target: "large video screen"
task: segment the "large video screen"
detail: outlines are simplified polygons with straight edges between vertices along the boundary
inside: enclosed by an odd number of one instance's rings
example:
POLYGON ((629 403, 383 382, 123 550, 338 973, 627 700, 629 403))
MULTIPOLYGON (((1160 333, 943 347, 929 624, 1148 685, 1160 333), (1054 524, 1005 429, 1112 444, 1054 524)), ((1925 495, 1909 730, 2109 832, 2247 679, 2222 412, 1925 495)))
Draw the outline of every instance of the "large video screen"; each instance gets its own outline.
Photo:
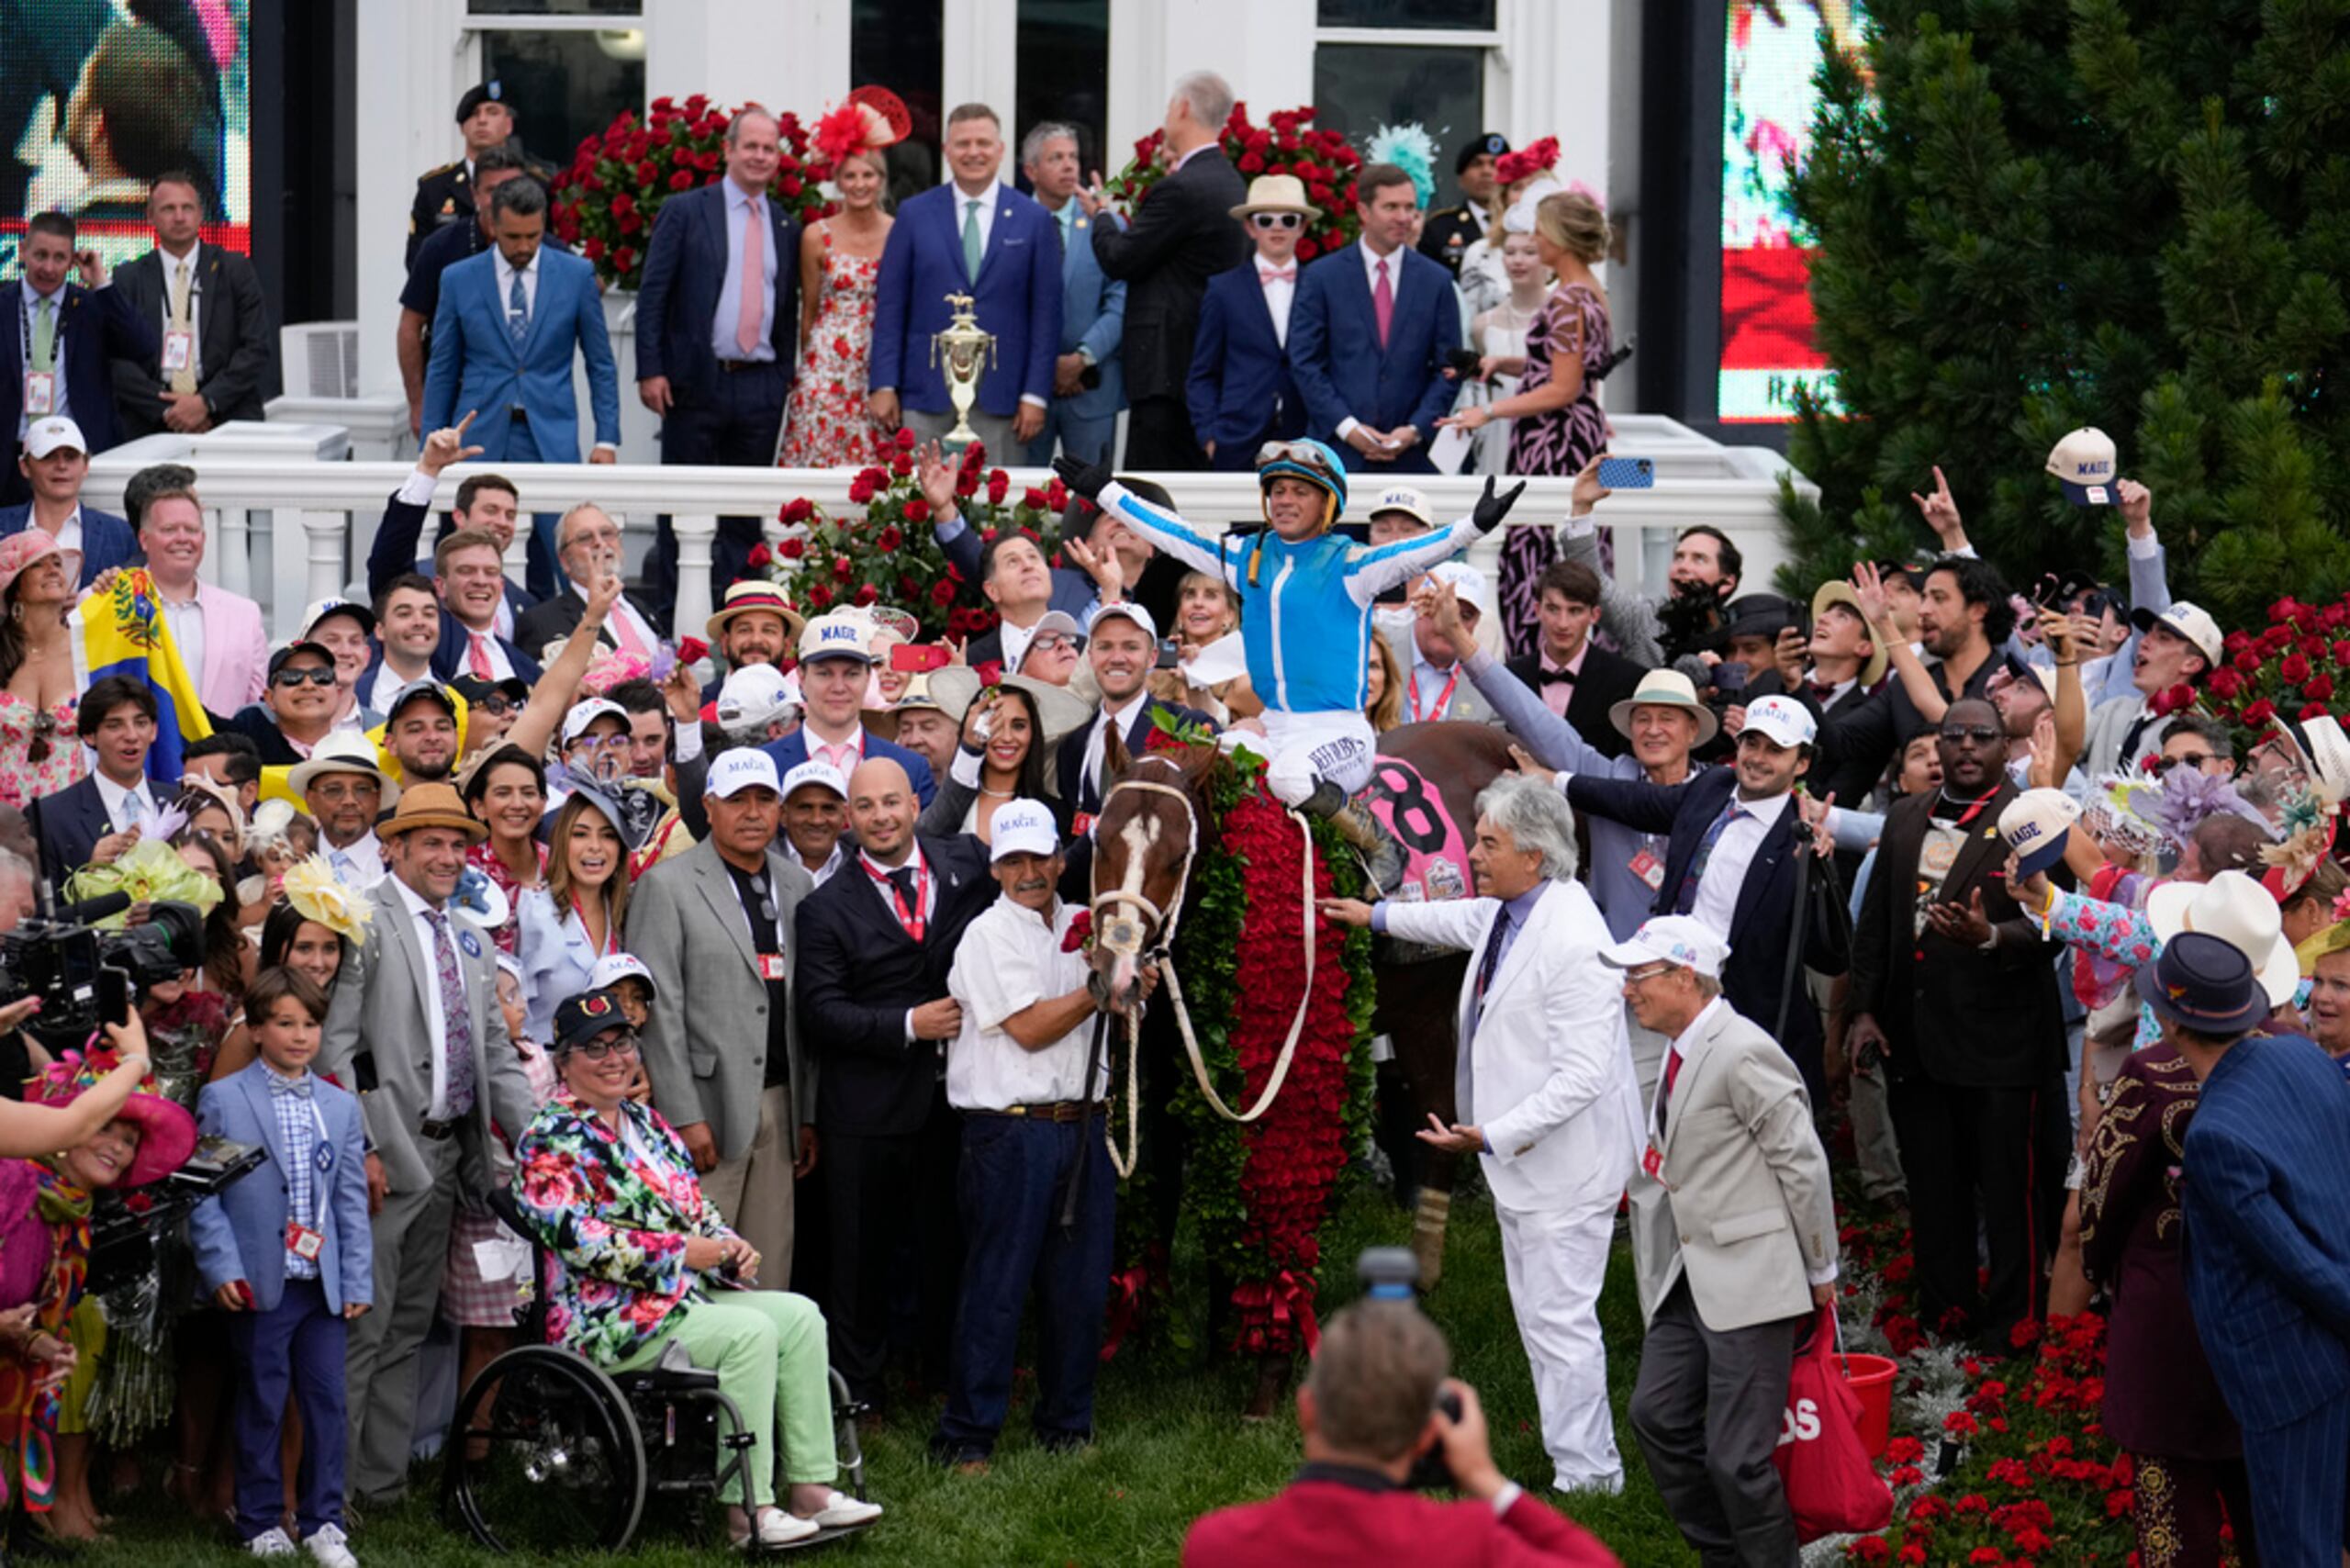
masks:
POLYGON ((207 240, 249 253, 251 226, 250 0, 0 0, 0 277, 15 278, 26 218, 56 209, 75 217, 83 246, 95 250, 110 267, 145 252, 153 242, 144 214, 148 183, 162 172, 184 171, 195 177, 207 197, 207 240))
POLYGON ((1832 395, 1832 378, 1814 343, 1807 270, 1811 238, 1796 224, 1789 198, 1789 166, 1806 158, 1818 96, 1815 78, 1823 45, 1858 52, 1859 0, 1729 0, 1724 63, 1720 331, 1717 415, 1725 421, 1773 421, 1791 418, 1793 388, 1800 382, 1832 395))

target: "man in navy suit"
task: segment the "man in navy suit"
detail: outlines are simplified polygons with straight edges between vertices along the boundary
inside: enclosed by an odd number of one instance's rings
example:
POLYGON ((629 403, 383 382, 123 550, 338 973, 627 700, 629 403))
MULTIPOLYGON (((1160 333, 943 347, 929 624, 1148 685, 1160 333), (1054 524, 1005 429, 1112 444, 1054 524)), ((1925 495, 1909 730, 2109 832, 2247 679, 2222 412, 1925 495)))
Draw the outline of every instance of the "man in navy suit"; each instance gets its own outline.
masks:
MULTIPOLYGON (((471 411, 454 426, 433 431, 423 441, 414 471, 388 498, 367 557, 367 584, 371 599, 380 599, 397 577, 413 573, 431 578, 434 574, 432 555, 418 554, 440 475, 448 465, 479 456, 481 448, 464 445, 465 432, 479 416, 471 411)), ((497 540, 501 554, 510 544, 519 521, 519 498, 513 481, 494 473, 474 473, 459 485, 453 511, 442 523, 438 538, 464 528, 487 532, 497 540)), ((515 642, 517 620, 538 601, 508 577, 493 627, 498 636, 515 642)))
MULTIPOLYGON (((595 437, 588 463, 616 463, 620 431, 616 369, 593 265, 557 246, 544 244, 547 211, 546 188, 527 175, 501 185, 491 199, 494 246, 489 252, 453 264, 444 274, 432 331, 421 424, 428 431, 455 425, 465 411, 480 414, 468 433, 490 463, 576 463, 580 453, 573 375, 574 352, 585 354, 595 437)), ((554 516, 540 513, 532 532, 529 580, 536 598, 554 592, 554 516)))
MULTIPOLYGON (((0 288, 0 423, 14 442, 21 442, 33 420, 54 415, 72 418, 87 438, 84 451, 92 454, 110 449, 122 439, 108 360, 156 355, 161 350, 154 326, 140 318, 119 290, 109 287, 106 271, 95 251, 75 251, 75 221, 64 213, 46 212, 29 219, 20 252, 23 278, 0 288), (80 283, 68 281, 78 265, 80 283)), ((0 506, 28 500, 31 487, 15 465, 0 465, 0 506)))
POLYGON ((1411 176, 1392 163, 1364 167, 1357 178, 1362 240, 1310 269, 1299 283, 1288 342, 1292 372, 1307 404, 1309 433, 1337 449, 1348 469, 1433 473, 1427 449, 1438 419, 1450 408, 1458 387, 1442 374, 1461 339, 1456 285, 1443 265, 1419 253, 1410 243, 1418 207, 1411 176))
POLYGON ((1023 460, 1029 466, 1048 467, 1058 442, 1060 452, 1088 461, 1110 462, 1117 413, 1125 402, 1122 343, 1127 285, 1105 278, 1092 247, 1091 226, 1120 222, 1115 214, 1088 217, 1074 197, 1080 180, 1077 129, 1066 124, 1046 122, 1033 127, 1024 139, 1022 162, 1038 201, 1052 218, 1059 243, 1063 294, 1058 354, 1054 364, 1054 398, 1046 409, 1043 430, 1026 447, 1023 460))
POLYGON ((486 530, 465 529, 452 533, 442 540, 434 554, 436 585, 442 600, 439 641, 431 665, 435 678, 445 682, 465 674, 488 682, 515 678, 534 685, 543 671, 532 654, 497 629, 497 615, 504 601, 504 563, 494 536, 486 530))
MULTIPOLYGON (((637 303, 637 377, 640 400, 661 420, 661 460, 666 465, 767 466, 776 461, 786 400, 794 375, 800 227, 768 193, 781 157, 778 122, 763 109, 746 107, 736 114, 726 133, 724 179, 672 198, 661 207, 649 243, 637 303)), ((726 587, 747 573, 749 553, 761 540, 758 518, 722 517, 711 566, 711 602, 722 603, 726 587)), ((674 595, 677 545, 665 516, 659 525, 650 586, 656 603, 674 595)))
POLYGON ((886 757, 901 763, 925 807, 935 793, 934 778, 926 762, 919 755, 872 734, 862 723, 863 703, 874 661, 863 619, 829 614, 809 622, 800 635, 798 670, 806 712, 800 727, 761 748, 774 759, 779 778, 810 759, 826 762, 846 778, 863 759, 886 757))
POLYGON ((83 504, 79 497, 90 465, 84 435, 73 420, 54 416, 29 422, 17 468, 32 490, 32 500, 0 510, 0 539, 34 525, 57 537, 62 551, 71 558, 68 568, 78 569, 78 586, 87 588, 101 572, 131 564, 139 553, 135 535, 126 519, 83 504))
POLYGON ((1186 392, 1191 423, 1214 470, 1252 472, 1258 450, 1265 441, 1294 439, 1306 433, 1306 407, 1288 362, 1288 335, 1298 284, 1297 245, 1305 223, 1320 218, 1320 211, 1305 201, 1304 184, 1293 175, 1260 175, 1250 183, 1248 202, 1232 210, 1246 225, 1256 248, 1252 260, 1209 279, 1199 316, 1186 392))
POLYGON ((2136 990, 2202 1086, 2181 1160, 2185 1280, 2197 1330, 2227 1402, 2242 1427, 2256 1543, 2263 1562, 2334 1565, 2344 1544, 2345 1479, 2350 1473, 2350 1176, 2341 1156, 2350 1145, 2350 1095, 2338 1063, 2300 1035, 2254 1035, 2271 1009, 2252 960, 2228 941, 2188 931, 2169 939, 2156 960, 2137 971, 2136 990))
POLYGON ((122 835, 155 818, 159 802, 147 777, 148 758, 155 739, 159 709, 155 696, 142 680, 113 675, 95 682, 82 699, 76 715, 77 735, 96 759, 91 774, 59 793, 30 801, 26 810, 28 826, 38 841, 41 874, 60 888, 73 871, 89 863, 101 845, 114 839, 113 853, 120 853, 135 841, 122 835))
POLYGON ((996 179, 1004 149, 997 116, 984 105, 965 104, 950 113, 945 152, 954 179, 903 203, 885 245, 877 288, 869 383, 871 413, 884 427, 909 426, 924 441, 943 438, 956 419, 942 369, 932 364, 931 339, 950 321, 949 294, 971 296, 978 326, 994 335, 993 356, 979 379, 969 422, 989 452, 1006 458, 1041 434, 1055 386, 1055 367, 1061 338, 1062 272, 1057 224, 1040 205, 996 179))

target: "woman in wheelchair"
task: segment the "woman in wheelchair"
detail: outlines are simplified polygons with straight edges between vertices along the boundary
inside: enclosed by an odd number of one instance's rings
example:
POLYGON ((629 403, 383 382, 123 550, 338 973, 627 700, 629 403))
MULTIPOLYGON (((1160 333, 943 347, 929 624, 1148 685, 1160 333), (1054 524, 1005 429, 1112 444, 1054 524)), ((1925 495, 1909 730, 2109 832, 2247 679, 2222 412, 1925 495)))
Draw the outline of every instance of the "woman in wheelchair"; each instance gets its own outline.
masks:
POLYGON ((730 1523, 736 1546, 775 1547, 871 1520, 882 1510, 834 1489, 837 1468, 823 1317, 812 1300, 785 1292, 751 1289, 761 1260, 705 1200, 688 1154, 660 1114, 626 1096, 637 1062, 637 1043, 613 991, 592 991, 565 1001, 555 1013, 554 1049, 562 1084, 517 1147, 516 1197, 557 1263, 547 1303, 547 1338, 612 1373, 653 1366, 672 1340, 683 1345, 695 1366, 714 1372, 755 1441, 745 1472, 782 1506, 749 1506, 739 1483, 729 1488, 730 1523), (769 1448, 779 1419, 783 1451, 778 1462, 769 1448))

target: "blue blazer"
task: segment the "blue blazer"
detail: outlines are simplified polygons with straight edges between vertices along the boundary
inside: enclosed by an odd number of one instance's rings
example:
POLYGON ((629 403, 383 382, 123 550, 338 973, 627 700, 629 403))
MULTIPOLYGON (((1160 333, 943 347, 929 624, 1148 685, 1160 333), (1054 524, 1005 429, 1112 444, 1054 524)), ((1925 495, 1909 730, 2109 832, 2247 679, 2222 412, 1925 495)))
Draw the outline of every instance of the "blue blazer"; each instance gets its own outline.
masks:
MULTIPOLYGON (((441 636, 430 666, 437 680, 450 681, 466 673, 470 639, 465 628, 444 608, 440 612, 441 636)), ((510 640, 498 638, 498 642, 520 678, 535 687, 543 672, 539 662, 510 640)), ((379 650, 370 667, 381 662, 379 650)))
POLYGON ((2223 1054, 2205 1082, 2183 1148, 2184 1278, 2198 1332, 2229 1406, 2248 1435, 2287 1426, 2350 1392, 2350 1170, 2342 1159, 2350 1144, 2350 1092, 2340 1066, 2305 1036, 2246 1036, 2223 1054))
MULTIPOLYGON (((283 1146, 263 1062, 257 1059, 234 1074, 203 1087, 196 1110, 200 1131, 269 1150, 266 1162, 197 1206, 190 1219, 197 1265, 207 1292, 240 1278, 250 1285, 257 1310, 272 1311, 283 1299, 289 1194, 283 1146)), ((319 1273, 329 1307, 339 1315, 348 1303, 373 1303, 372 1247, 362 1116, 356 1097, 314 1073, 313 1101, 336 1157, 329 1173, 311 1172, 314 1196, 322 1185, 326 1197, 319 1273)))
MULTIPOLYGON (((68 876, 87 863, 98 841, 113 831, 94 774, 86 776, 60 792, 28 801, 24 811, 38 845, 40 874, 62 890, 68 876)), ((62 744, 76 744, 61 736, 62 744)))
POLYGON ((1287 347, 1295 380, 1307 406, 1310 434, 1333 445, 1349 470, 1431 472, 1427 451, 1437 420, 1451 407, 1459 387, 1441 375, 1449 354, 1461 345, 1457 286, 1446 268, 1406 245, 1395 253, 1401 263, 1388 346, 1381 350, 1369 282, 1359 245, 1349 245, 1301 273, 1292 309, 1287 347), (1395 462, 1372 465, 1336 433, 1347 417, 1385 431, 1408 423, 1419 430, 1419 443, 1395 462))
MULTIPOLYGON (((670 197, 656 215, 638 291, 635 342, 637 380, 666 375, 676 398, 685 407, 705 406, 715 400, 719 375, 711 334, 729 260, 723 181, 670 197)), ((794 377, 797 328, 800 227, 771 195, 767 200, 769 253, 777 268, 769 342, 786 385, 794 377)))
POLYGON ((972 295, 979 326, 995 335, 995 356, 979 381, 977 407, 989 415, 1011 418, 1024 395, 1052 401, 1055 361, 1061 342, 1062 279, 1054 218, 1033 198, 999 185, 995 189, 996 212, 976 282, 966 274, 959 227, 960 194, 951 184, 923 192, 903 204, 886 241, 878 283, 868 386, 875 389, 896 389, 903 409, 941 413, 951 407, 942 371, 931 364, 933 334, 946 328, 952 313, 944 299, 950 292, 972 295))
MULTIPOLYGON (((63 368, 67 412, 81 429, 92 455, 117 446, 123 438, 109 361, 113 359, 154 359, 161 354, 158 325, 139 316, 124 291, 111 286, 92 292, 71 279, 63 286, 58 317, 57 355, 63 368)), ((20 280, 0 286, 0 436, 8 445, 7 476, 13 487, 23 485, 15 466, 18 421, 24 418, 25 338, 22 330, 24 283, 20 280)))
MULTIPOLYGON (((902 765, 914 787, 922 806, 928 807, 935 793, 935 781, 926 760, 911 750, 866 732, 863 755, 868 759, 891 758, 902 765)), ((798 728, 789 734, 761 747, 774 761, 779 777, 810 759, 806 730, 798 728)))
MULTIPOLYGON (((1305 407, 1287 354, 1276 332, 1253 256, 1247 263, 1209 278, 1199 315, 1185 396, 1194 431, 1202 443, 1215 442, 1222 458, 1228 449, 1269 435, 1288 438, 1305 433, 1305 407)), ((1297 300, 1303 296, 1303 271, 1292 301, 1291 330, 1294 342, 1297 300)))
MULTIPOLYGON (((135 535, 125 518, 84 505, 81 510, 84 558, 79 587, 87 588, 97 575, 106 570, 132 565, 140 554, 135 535)), ((0 538, 11 537, 31 524, 32 502, 0 509, 0 538)))
POLYGON ((494 250, 455 263, 444 274, 433 327, 422 415, 427 431, 453 425, 468 409, 480 414, 467 433, 487 464, 509 461, 515 424, 509 411, 521 409, 540 462, 576 462, 581 459, 572 375, 575 349, 586 357, 595 441, 618 446, 620 431, 616 371, 593 265, 551 244, 540 250, 540 282, 524 341, 518 349, 508 331, 505 300, 498 297, 494 250))
MULTIPOLYGON (((1058 400, 1062 410, 1073 418, 1089 419, 1113 416, 1125 405, 1122 354, 1126 283, 1108 279, 1102 271, 1091 242, 1091 225, 1100 220, 1123 228, 1123 220, 1106 209, 1097 219, 1077 214, 1062 261, 1062 302, 1058 353, 1071 353, 1087 348, 1100 371, 1100 386, 1058 400)), ((1047 221, 1058 225, 1057 216, 1047 212, 1047 221)))

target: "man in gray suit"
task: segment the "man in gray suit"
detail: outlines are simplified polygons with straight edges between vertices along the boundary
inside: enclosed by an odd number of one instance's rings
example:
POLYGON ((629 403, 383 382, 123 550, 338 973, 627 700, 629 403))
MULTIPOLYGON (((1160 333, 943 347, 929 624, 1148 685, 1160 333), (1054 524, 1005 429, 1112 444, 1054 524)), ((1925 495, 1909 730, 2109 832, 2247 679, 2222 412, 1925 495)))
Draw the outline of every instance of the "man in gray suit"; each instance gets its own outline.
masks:
POLYGON ((1628 940, 1602 949, 1602 962, 1625 971, 1623 992, 1638 1023, 1672 1041, 1646 1125, 1646 1148, 1630 1188, 1636 1279, 1648 1326, 1629 1416, 1651 1473, 1685 1539, 1706 1562, 1786 1568, 1797 1561, 1796 1531, 1773 1458, 1780 1435, 1797 1332, 1811 1315, 1832 1300, 1838 1270, 1837 1227, 1827 1158, 1815 1131, 1802 1079, 1785 1049, 1722 998, 1719 977, 1729 949, 1719 935, 1690 915, 1651 918, 1628 940))
POLYGON ((494 949, 487 935, 446 907, 464 864, 465 849, 487 835, 451 785, 427 782, 406 790, 394 815, 376 828, 391 873, 362 896, 373 909, 365 935, 345 958, 323 1034, 318 1069, 359 1093, 365 1122, 375 1292, 375 1309, 353 1324, 349 1341, 350 1493, 357 1500, 386 1503, 403 1495, 418 1396, 418 1350, 434 1318, 461 1182, 487 1183, 490 1139, 518 1137, 535 1113, 535 1100, 496 1002, 494 949))
POLYGON ((790 936, 800 900, 814 890, 811 878, 778 848, 778 827, 782 792, 773 759, 757 748, 735 748, 713 759, 707 784, 708 835, 688 853, 651 868, 633 888, 627 923, 631 949, 649 967, 658 986, 642 1045, 656 1107, 677 1130, 702 1175, 703 1189, 729 1224, 766 1259, 765 1278, 777 1289, 789 1282, 794 1234, 793 1182, 815 1163, 815 1066, 801 1051, 791 995, 798 945, 790 936))
POLYGON ((1049 466, 1056 450, 1087 462, 1111 463, 1117 413, 1125 404, 1122 345, 1127 285, 1106 278, 1095 255, 1090 230, 1096 223, 1123 227, 1123 219, 1110 210, 1090 217, 1074 198, 1080 181, 1078 132, 1067 123, 1043 122, 1030 129, 1022 143, 1022 164, 1037 200, 1053 218, 1061 244, 1063 306, 1053 393, 1041 432, 1025 448, 1024 463, 1033 467, 1049 466))

